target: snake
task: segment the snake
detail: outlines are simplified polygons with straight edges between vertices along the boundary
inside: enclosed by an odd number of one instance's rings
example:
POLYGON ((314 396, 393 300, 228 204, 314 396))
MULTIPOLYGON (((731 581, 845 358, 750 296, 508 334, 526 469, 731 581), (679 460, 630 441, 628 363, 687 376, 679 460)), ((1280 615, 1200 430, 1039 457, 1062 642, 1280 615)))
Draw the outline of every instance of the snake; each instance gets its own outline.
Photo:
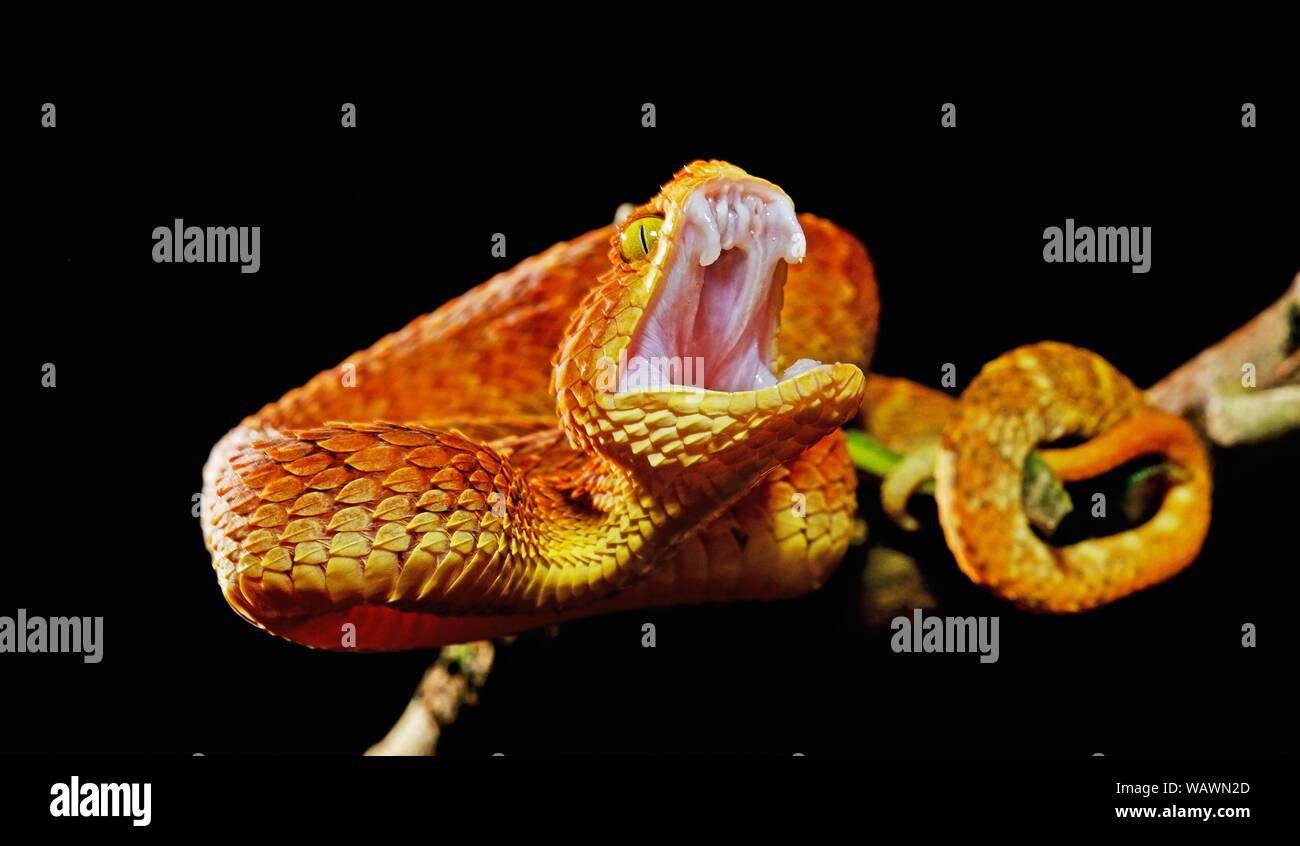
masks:
MULTIPOLYGON (((1208 521, 1208 473, 1200 442, 1181 420, 1145 407, 1137 390, 1095 354, 1062 346, 1027 347, 990 363, 959 401, 905 380, 869 375, 880 310, 874 265, 863 243, 828 220, 796 211, 784 189, 725 161, 690 162, 624 219, 546 249, 406 325, 245 418, 214 446, 204 467, 199 518, 222 596, 239 616, 272 634, 309 647, 365 652, 432 647, 510 634, 580 617, 656 606, 792 598, 820 588, 842 560, 857 531, 857 474, 841 427, 858 418, 898 445, 944 433, 936 465, 936 496, 946 537, 963 572, 1009 600, 1036 610, 1064 612, 1091 607, 1167 578, 1193 558, 1208 521), (1066 431, 1097 437, 1078 448, 1054 451, 1052 468, 1064 477, 1085 477, 1143 450, 1163 451, 1192 470, 1145 528, 1056 551, 1026 531, 1016 494, 1027 450, 1066 431)), ((278 343, 307 343, 308 329, 287 317, 278 343)))

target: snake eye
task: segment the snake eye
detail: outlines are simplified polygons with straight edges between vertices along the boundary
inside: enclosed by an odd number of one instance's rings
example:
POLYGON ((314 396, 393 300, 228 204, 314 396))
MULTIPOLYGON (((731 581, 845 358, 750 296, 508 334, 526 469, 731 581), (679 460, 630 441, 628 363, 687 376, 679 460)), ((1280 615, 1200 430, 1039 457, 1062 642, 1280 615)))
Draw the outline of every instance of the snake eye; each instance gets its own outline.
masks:
POLYGON ((658 216, 645 216, 629 222, 620 233, 620 247, 623 258, 629 262, 637 262, 647 259, 657 242, 664 219, 658 216))

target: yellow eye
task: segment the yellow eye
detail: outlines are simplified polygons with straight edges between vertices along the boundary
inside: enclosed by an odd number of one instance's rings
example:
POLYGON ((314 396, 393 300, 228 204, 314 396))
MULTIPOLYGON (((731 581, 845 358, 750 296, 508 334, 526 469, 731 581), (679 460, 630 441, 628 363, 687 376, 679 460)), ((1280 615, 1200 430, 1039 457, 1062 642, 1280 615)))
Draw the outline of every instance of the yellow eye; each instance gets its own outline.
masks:
POLYGON ((654 248, 664 221, 662 217, 654 216, 647 216, 632 221, 626 225, 620 234, 620 247, 624 259, 630 262, 637 262, 647 259, 654 248))

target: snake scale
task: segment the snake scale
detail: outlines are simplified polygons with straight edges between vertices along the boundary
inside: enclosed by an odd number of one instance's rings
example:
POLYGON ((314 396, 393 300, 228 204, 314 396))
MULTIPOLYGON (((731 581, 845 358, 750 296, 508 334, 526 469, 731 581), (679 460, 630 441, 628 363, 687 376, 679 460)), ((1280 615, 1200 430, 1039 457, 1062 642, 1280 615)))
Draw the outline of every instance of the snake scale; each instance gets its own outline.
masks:
POLYGON ((1186 422, 1145 407, 1137 389, 1095 354, 1061 344, 1027 346, 991 362, 958 400, 903 380, 867 376, 879 314, 874 267, 861 242, 824 219, 799 213, 781 188, 722 161, 696 161, 621 222, 557 244, 395 332, 248 417, 215 446, 206 465, 200 519, 225 600, 245 619, 282 637, 314 647, 365 651, 428 647, 514 632, 580 616, 657 605, 796 596, 819 587, 841 560, 854 534, 858 482, 841 427, 861 413, 869 431, 901 450, 919 439, 943 436, 935 470, 943 532, 969 577, 1024 607, 1056 612, 1090 608, 1166 578, 1194 558, 1209 523, 1209 477, 1203 448, 1186 422), (1134 530, 1057 549, 1031 535, 1018 493, 1028 450, 1069 433, 1093 439, 1074 449, 1043 451, 1062 479, 1085 478, 1144 452, 1161 452, 1189 470, 1153 519, 1134 530))

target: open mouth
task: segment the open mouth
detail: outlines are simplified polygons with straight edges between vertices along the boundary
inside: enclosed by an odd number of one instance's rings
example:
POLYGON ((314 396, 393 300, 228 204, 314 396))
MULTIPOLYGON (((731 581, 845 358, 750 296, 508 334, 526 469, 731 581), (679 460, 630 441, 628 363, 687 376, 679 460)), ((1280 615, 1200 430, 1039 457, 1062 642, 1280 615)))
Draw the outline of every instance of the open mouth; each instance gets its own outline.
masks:
MULTIPOLYGON (((639 377, 627 382, 627 390, 652 390, 675 386, 729 392, 758 390, 779 383, 772 367, 777 357, 777 338, 787 264, 803 261, 806 242, 789 197, 765 184, 748 180, 716 180, 693 191, 678 216, 666 222, 662 236, 671 240, 657 269, 658 280, 647 309, 634 331, 626 353, 639 377)), ((821 365, 821 361, 801 360, 791 365, 780 378, 791 378, 821 365)))

